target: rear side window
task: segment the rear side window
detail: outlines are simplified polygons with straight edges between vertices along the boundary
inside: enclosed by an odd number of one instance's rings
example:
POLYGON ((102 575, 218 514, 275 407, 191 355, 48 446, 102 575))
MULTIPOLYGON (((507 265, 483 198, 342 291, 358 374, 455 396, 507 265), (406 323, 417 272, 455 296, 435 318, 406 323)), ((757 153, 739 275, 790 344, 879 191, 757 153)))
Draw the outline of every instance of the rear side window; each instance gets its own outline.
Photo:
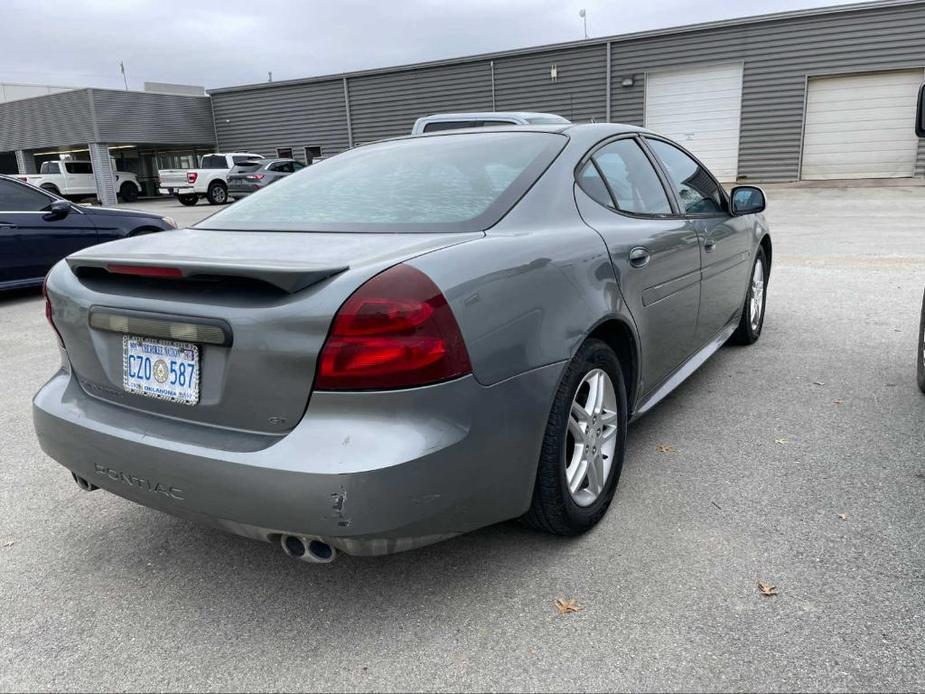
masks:
POLYGON ((42 162, 40 169, 40 174, 59 174, 60 170, 59 163, 57 162, 42 162))
POLYGON ((65 168, 68 173, 77 174, 93 174, 91 162, 65 162, 65 168))
POLYGON ((579 176, 578 182, 583 191, 600 204, 612 208, 614 207, 612 199, 596 165, 592 161, 588 161, 579 176))
MULTIPOLYGON (((634 214, 671 214, 671 209, 667 194, 653 166, 635 139, 622 139, 613 142, 597 150, 592 157, 607 183, 618 210, 634 214)), ((605 203, 612 207, 614 203, 605 203)))
MULTIPOLYGON (((212 155, 207 155, 202 158, 200 168, 205 169, 222 169, 227 168, 226 156, 212 155)), ((238 161, 233 162, 236 164, 242 163, 238 161)))
POLYGON ((664 167, 679 199, 683 214, 721 214, 725 213, 724 197, 719 186, 709 172, 681 150, 674 146, 662 141, 647 138, 647 142, 664 167))
POLYGON ((528 189, 566 144, 567 138, 558 134, 527 132, 487 132, 389 141, 356 148, 305 169, 297 176, 285 177, 259 195, 242 200, 199 223, 198 228, 241 230, 343 231, 478 231, 492 226, 528 189))
POLYGON ((0 212, 24 212, 44 210, 51 203, 51 198, 38 191, 23 185, 7 180, 0 180, 0 212))

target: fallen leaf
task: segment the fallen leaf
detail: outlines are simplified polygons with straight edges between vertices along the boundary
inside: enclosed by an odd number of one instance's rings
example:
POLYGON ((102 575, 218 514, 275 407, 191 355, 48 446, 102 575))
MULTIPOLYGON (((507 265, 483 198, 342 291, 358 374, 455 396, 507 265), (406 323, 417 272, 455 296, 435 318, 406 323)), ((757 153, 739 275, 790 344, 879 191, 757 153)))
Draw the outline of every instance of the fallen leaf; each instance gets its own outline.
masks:
POLYGON ((839 399, 837 399, 833 401, 834 404, 839 405, 843 404, 843 400, 839 399))
POLYGON ((766 583, 759 581, 758 583, 758 587, 761 595, 766 596, 777 596, 778 594, 776 586, 766 583))
POLYGON ((814 381, 813 384, 819 386, 825 386, 825 382, 820 381, 816 380, 818 381, 814 381))
POLYGON ((672 446, 664 444, 658 444, 656 447, 656 451, 662 453, 673 453, 678 451, 672 446))
POLYGON ((838 516, 841 520, 847 520, 848 516, 848 514, 846 513, 839 513, 838 516))
POLYGON ((558 597, 555 601, 555 605, 560 615, 580 612, 582 608, 579 606, 576 598, 567 598, 569 599, 558 597))
POLYGON ((788 443, 788 439, 784 438, 777 438, 776 440, 775 438, 775 443, 780 445, 784 445, 788 443))

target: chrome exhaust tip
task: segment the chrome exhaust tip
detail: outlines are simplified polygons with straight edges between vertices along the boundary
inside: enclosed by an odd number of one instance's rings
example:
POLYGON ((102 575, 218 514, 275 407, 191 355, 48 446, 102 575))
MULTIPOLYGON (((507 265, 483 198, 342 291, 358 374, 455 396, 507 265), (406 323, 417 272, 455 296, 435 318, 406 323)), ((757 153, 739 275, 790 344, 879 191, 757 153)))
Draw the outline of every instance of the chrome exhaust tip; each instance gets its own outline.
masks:
POLYGON ((100 488, 84 478, 79 476, 75 473, 72 472, 72 476, 77 485, 84 491, 91 492, 96 490, 100 488))
POLYGON ((332 563, 337 555, 335 548, 327 543, 317 539, 306 538, 294 535, 282 535, 279 541, 283 550, 288 556, 311 563, 332 563))

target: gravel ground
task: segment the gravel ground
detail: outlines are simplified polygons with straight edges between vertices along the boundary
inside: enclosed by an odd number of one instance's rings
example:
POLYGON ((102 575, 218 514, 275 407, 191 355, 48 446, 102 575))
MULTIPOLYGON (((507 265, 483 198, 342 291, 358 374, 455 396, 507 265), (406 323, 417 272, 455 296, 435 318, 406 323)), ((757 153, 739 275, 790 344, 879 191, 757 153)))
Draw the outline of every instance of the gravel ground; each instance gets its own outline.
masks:
MULTIPOLYGON (((923 690, 925 674, 925 398, 915 386, 913 355, 925 276, 925 186, 845 188, 768 187, 775 250, 764 335, 753 348, 724 348, 656 410, 631 427, 624 473, 611 511, 596 530, 574 541, 545 537, 510 522, 414 552, 382 558, 343 558, 324 567, 295 562, 273 547, 172 518, 102 492, 83 494, 62 468, 42 454, 33 435, 29 399, 56 367, 57 351, 36 292, 0 297, 0 689, 135 690, 718 690, 923 690), (553 607, 556 597, 576 598, 582 611, 560 616, 553 607), (759 580, 777 586, 777 597, 760 596, 759 580)), ((188 224, 215 208, 143 203, 188 224)))

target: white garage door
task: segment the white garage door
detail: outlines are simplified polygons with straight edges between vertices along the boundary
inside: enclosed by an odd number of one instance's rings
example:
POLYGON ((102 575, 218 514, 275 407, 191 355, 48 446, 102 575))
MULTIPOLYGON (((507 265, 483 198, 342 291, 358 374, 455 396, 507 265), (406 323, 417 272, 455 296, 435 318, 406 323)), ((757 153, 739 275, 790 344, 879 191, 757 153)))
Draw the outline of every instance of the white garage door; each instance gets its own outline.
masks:
POLYGON ((645 85, 645 123, 646 127, 677 141, 694 154, 722 181, 734 181, 737 175, 742 85, 742 65, 738 63, 667 72, 647 73, 645 85))
POLYGON ((836 179, 906 177, 913 176, 918 142, 914 129, 917 90, 923 79, 923 70, 903 70, 878 73, 809 79, 808 85, 801 178, 806 179, 836 179))

